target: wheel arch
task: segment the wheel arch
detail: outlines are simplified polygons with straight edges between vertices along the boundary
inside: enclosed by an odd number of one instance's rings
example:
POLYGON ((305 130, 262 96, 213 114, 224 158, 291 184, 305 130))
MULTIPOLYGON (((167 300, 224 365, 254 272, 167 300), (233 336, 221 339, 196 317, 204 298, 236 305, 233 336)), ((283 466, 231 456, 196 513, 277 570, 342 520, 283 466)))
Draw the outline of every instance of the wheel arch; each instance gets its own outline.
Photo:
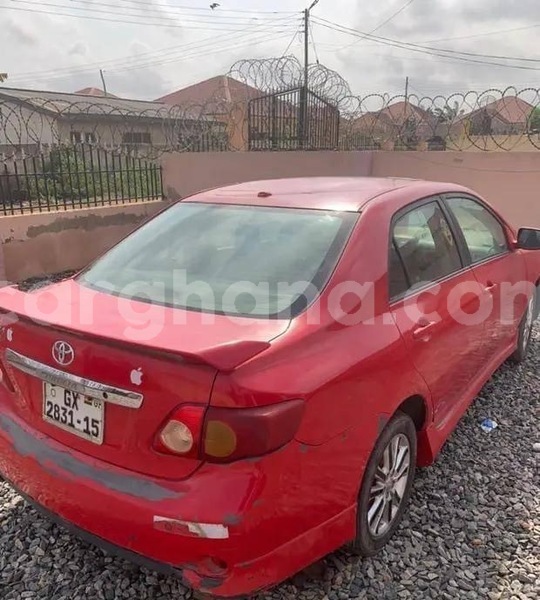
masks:
POLYGON ((413 394, 402 401, 397 407, 394 414, 400 412, 409 416, 414 423, 417 433, 417 442, 418 446, 417 453, 417 466, 428 466, 434 462, 435 457, 435 453, 428 434, 428 430, 432 417, 432 409, 427 398, 420 394, 413 394))
POLYGON ((400 405, 397 408, 395 412, 401 412, 409 416, 415 425, 416 431, 419 432, 425 428, 429 413, 428 408, 427 401, 421 394, 415 394, 402 401, 400 405))

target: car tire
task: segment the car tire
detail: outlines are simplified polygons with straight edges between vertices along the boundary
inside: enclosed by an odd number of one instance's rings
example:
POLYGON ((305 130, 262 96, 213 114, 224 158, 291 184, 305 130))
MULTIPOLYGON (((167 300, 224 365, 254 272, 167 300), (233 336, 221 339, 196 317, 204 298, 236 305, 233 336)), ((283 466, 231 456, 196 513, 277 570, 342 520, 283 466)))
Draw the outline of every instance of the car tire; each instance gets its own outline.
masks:
POLYGON ((511 361, 517 364, 521 363, 526 359, 530 346, 532 335, 534 322, 538 315, 538 292, 530 299, 525 313, 520 324, 518 332, 518 341, 516 350, 511 356, 511 361))
POLYGON ((404 413, 398 412, 387 425, 377 441, 366 468, 358 500, 357 519, 357 535, 350 547, 364 557, 372 556, 379 552, 392 537, 402 518, 409 500, 415 475, 417 448, 417 432, 412 419, 404 413))

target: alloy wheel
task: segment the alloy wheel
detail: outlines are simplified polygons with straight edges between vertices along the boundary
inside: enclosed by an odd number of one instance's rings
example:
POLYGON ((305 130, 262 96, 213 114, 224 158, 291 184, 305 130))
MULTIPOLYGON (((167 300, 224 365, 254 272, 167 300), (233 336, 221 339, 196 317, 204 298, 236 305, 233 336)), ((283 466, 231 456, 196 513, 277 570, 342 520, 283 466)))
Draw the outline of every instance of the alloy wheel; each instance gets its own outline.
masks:
POLYGON ((400 433, 392 438, 384 450, 380 461, 377 467, 371 486, 367 517, 370 534, 376 538, 384 536, 391 527, 398 513, 404 497, 410 472, 411 460, 411 449, 409 440, 405 435, 400 433))

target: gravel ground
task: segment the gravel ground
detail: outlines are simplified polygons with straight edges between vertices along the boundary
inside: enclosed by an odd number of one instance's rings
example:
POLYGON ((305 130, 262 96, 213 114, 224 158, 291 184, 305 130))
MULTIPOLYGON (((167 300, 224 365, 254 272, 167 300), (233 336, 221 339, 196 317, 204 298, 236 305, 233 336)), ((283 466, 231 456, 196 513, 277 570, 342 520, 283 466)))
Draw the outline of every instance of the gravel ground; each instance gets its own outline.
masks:
MULTIPOLYGON (((521 367, 503 366, 465 416, 435 465, 419 472, 409 512, 396 537, 378 557, 363 561, 344 551, 337 552, 315 568, 278 587, 265 597, 277 600, 291 598, 318 600, 429 598, 438 599, 540 599, 540 453, 533 453, 533 444, 540 442, 540 336, 537 331, 531 356, 521 367), (478 425, 487 416, 499 422, 499 428, 486 435, 478 425)), ((35 599, 58 600, 128 599, 175 600, 192 596, 179 582, 140 569, 124 561, 112 558, 67 534, 40 516, 4 484, 0 482, 0 598, 7 600, 35 599)))

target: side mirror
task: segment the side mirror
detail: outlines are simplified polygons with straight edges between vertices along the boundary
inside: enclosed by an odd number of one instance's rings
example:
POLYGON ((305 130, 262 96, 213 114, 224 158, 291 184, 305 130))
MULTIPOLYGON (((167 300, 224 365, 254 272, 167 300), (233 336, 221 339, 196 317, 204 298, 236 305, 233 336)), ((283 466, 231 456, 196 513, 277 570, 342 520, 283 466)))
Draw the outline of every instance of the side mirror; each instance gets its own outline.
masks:
POLYGON ((540 250, 540 230, 536 229, 528 228, 521 228, 518 233, 517 247, 521 249, 528 250, 540 250))

